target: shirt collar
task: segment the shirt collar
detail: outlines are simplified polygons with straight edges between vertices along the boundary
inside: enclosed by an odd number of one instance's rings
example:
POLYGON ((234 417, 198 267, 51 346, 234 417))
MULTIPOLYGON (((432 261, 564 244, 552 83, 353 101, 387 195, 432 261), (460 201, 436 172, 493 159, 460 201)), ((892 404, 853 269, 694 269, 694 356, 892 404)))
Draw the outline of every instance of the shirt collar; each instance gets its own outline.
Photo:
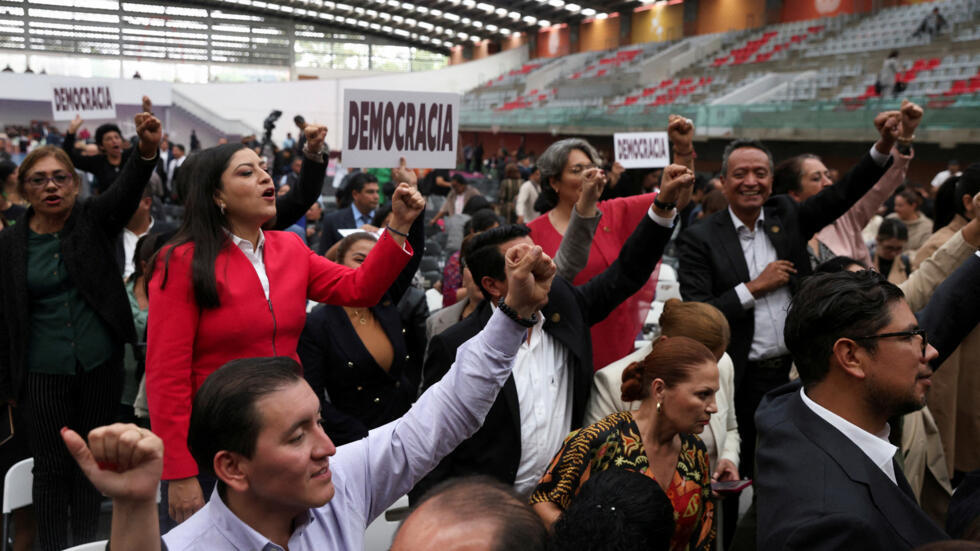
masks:
POLYGON ((373 210, 365 215, 360 212, 356 205, 352 201, 351 207, 354 217, 355 223, 359 220, 366 220, 366 223, 370 223, 374 216, 375 211, 373 210))
MULTIPOLYGON (((743 227, 750 232, 754 231, 742 222, 734 212, 729 205, 728 210, 737 233, 743 227)), ((764 209, 760 209, 759 215, 756 221, 756 228, 762 227, 764 220, 764 209)))
POLYGON ((257 245, 253 250, 252 243, 232 233, 226 228, 222 228, 226 235, 230 237, 234 245, 245 252, 261 255, 263 251, 265 242, 264 233, 260 228, 259 233, 259 237, 257 245))
MULTIPOLYGON (((251 551, 255 550, 268 551, 283 551, 281 547, 275 544, 237 517, 224 503, 215 486, 209 504, 214 525, 232 544, 234 549, 241 551, 251 551)), ((311 510, 297 518, 290 540, 309 526, 316 519, 311 510)))
POLYGON ((893 459, 898 448, 889 442, 890 426, 886 423, 881 433, 873 434, 857 426, 815 402, 806 395, 805 391, 801 388, 800 393, 803 403, 812 411, 839 431, 850 440, 876 465, 884 469, 893 459))

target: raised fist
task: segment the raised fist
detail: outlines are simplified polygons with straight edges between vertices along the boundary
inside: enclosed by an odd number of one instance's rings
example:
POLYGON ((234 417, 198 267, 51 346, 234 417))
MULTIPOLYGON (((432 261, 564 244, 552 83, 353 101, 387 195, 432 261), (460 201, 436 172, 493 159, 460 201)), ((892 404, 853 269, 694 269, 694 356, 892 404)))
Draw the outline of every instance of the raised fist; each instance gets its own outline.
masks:
POLYGON ((514 310, 523 318, 528 318, 547 304, 551 285, 557 269, 551 258, 542 251, 541 247, 527 243, 520 243, 507 250, 505 254, 505 270, 508 287, 505 303, 514 310))

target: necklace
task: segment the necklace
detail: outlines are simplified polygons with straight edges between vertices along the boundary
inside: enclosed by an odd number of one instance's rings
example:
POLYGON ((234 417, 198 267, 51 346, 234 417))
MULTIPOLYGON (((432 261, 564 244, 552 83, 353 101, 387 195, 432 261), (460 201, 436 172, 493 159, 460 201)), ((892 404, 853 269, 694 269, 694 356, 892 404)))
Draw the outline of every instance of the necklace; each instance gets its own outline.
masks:
POLYGON ((365 325, 368 323, 366 315, 366 309, 364 310, 357 308, 351 308, 351 315, 352 319, 356 319, 360 325, 365 325))

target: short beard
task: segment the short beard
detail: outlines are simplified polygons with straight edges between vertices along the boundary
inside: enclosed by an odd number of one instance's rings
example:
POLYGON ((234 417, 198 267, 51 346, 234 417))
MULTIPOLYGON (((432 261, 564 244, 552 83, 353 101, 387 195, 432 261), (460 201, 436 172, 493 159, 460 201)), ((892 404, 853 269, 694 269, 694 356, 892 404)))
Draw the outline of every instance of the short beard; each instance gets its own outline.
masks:
POLYGON ((888 418, 900 416, 920 410, 927 404, 924 396, 920 399, 915 397, 915 389, 918 382, 918 378, 908 393, 900 396, 889 395, 885 392, 880 391, 873 378, 868 381, 866 401, 876 410, 887 414, 888 418))

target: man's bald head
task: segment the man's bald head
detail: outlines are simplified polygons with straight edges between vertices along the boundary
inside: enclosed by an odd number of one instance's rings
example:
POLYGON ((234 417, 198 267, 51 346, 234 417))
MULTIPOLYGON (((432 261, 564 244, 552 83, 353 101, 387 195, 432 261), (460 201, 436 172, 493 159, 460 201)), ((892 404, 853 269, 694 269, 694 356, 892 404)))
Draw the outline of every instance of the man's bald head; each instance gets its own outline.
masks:
POLYGON ((442 551, 499 551, 517 549, 528 551, 541 551, 545 549, 547 533, 538 516, 509 488, 487 477, 471 477, 450 480, 432 489, 415 508, 398 531, 392 546, 392 551, 416 551, 426 549, 438 549, 442 551))

